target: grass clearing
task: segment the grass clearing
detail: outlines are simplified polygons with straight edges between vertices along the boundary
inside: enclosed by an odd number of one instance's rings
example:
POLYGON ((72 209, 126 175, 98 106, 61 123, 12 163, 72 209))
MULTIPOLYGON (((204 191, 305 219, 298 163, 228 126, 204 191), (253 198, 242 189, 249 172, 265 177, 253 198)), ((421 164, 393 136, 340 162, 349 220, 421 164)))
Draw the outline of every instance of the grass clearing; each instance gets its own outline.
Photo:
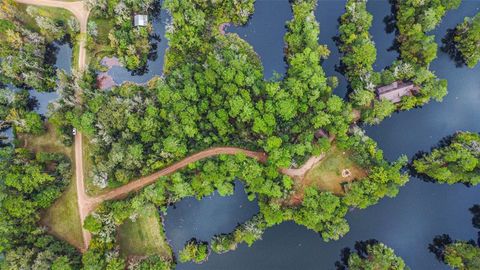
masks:
POLYGON ((18 134, 18 142, 19 146, 27 148, 35 152, 59 152, 68 156, 72 163, 72 177, 69 185, 66 190, 58 200, 49 208, 43 212, 40 223, 48 228, 49 232, 53 235, 68 242, 77 247, 83 246, 83 242, 82 231, 78 209, 75 179, 74 154, 73 147, 67 147, 62 144, 58 137, 54 128, 51 124, 46 124, 47 132, 40 136, 35 136, 27 134, 18 134))
POLYGON ((322 191, 328 191, 340 196, 344 195, 343 184, 356 180, 362 179, 367 176, 367 171, 352 160, 348 152, 342 151, 333 145, 330 150, 326 153, 324 158, 305 174, 304 178, 299 178, 295 179, 294 192, 287 203, 294 205, 302 203, 305 188, 310 187, 314 187, 322 191), (347 170, 351 173, 346 177, 342 176, 342 171, 347 170))
POLYGON ((41 223, 49 228, 50 233, 68 242, 76 247, 83 247, 83 238, 80 218, 78 210, 76 188, 75 181, 72 181, 62 196, 49 208, 42 215, 41 223))
POLYGON ((118 239, 119 241, 121 254, 126 257, 139 256, 159 255, 161 257, 167 259, 172 259, 172 251, 166 240, 164 229, 159 215, 155 207, 152 204, 145 206, 145 211, 138 216, 135 222, 134 222, 129 219, 119 227, 118 234, 118 239))
MULTIPOLYGON (((74 16, 70 12, 64 9, 60 8, 49 7, 39 6, 35 6, 36 10, 37 10, 39 15, 45 17, 52 19, 56 22, 60 22, 66 26, 68 20, 74 16)), ((28 29, 38 32, 41 30, 37 25, 34 18, 27 13, 27 8, 31 5, 22 4, 18 4, 19 13, 18 15, 25 24, 28 29)))

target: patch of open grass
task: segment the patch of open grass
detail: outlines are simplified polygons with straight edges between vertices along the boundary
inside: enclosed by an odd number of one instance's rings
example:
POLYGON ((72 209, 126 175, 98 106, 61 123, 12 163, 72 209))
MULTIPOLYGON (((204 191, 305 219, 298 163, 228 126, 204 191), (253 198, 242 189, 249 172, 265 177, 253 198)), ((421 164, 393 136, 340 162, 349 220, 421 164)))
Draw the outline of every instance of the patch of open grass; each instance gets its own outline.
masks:
POLYGON ((144 208, 144 212, 140 214, 134 222, 129 219, 119 227, 118 234, 118 238, 122 255, 127 257, 136 256, 141 256, 158 255, 163 258, 168 259, 172 259, 172 251, 166 240, 164 230, 158 213, 156 209, 153 205, 148 205, 144 208))
POLYGON ((74 151, 73 147, 68 147, 64 146, 58 137, 53 126, 47 123, 47 132, 40 136, 35 136, 27 134, 18 134, 18 145, 29 149, 35 152, 59 152, 68 156, 72 163, 72 177, 69 185, 60 198, 56 200, 54 204, 43 212, 40 223, 48 228, 49 232, 53 235, 68 242, 77 247, 83 246, 82 232, 78 210, 76 189, 75 180, 74 151))
POLYGON ((48 227, 50 233, 62 239, 79 248, 83 246, 82 229, 78 210, 76 188, 76 183, 72 180, 66 191, 62 195, 54 204, 43 213, 41 221, 41 224, 48 227))
POLYGON ((350 158, 349 153, 341 150, 334 146, 325 154, 325 158, 308 172, 302 182, 302 186, 313 186, 323 191, 329 191, 337 195, 343 195, 344 191, 341 184, 364 178, 367 176, 367 172, 350 158), (350 170, 351 175, 347 177, 342 176, 342 170, 350 170))
MULTIPOLYGON (((70 12, 64 9, 51 7, 35 6, 40 16, 47 17, 57 22, 62 22, 62 24, 66 24, 69 19, 73 16, 70 12)), ((29 5, 23 4, 18 4, 19 14, 17 14, 21 19, 24 23, 26 28, 38 32, 40 30, 36 23, 34 18, 27 13, 27 9, 29 5)))

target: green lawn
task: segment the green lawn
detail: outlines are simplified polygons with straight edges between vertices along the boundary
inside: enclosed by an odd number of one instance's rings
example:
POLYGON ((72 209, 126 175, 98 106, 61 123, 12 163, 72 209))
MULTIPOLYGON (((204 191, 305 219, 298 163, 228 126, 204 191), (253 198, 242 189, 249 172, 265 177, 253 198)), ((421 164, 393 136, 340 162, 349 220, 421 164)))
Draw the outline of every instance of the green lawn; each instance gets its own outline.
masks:
POLYGON ((144 213, 138 216, 135 222, 133 222, 129 219, 119 227, 118 234, 118 238, 122 255, 127 257, 134 256, 139 256, 158 255, 166 259, 172 259, 172 251, 166 240, 165 233, 158 213, 156 209, 153 205, 146 205, 144 213))
POLYGON ((42 213, 41 224, 47 227, 50 233, 68 242, 77 247, 81 247, 83 243, 82 233, 78 209, 77 203, 75 179, 74 154, 73 147, 67 147, 62 144, 58 138, 53 126, 47 124, 47 131, 44 135, 38 136, 23 134, 18 134, 19 146, 27 148, 35 152, 41 151, 44 152, 59 152, 63 153, 69 157, 72 163, 72 177, 66 191, 62 195, 53 205, 42 213))
MULTIPOLYGON (((65 25, 69 19, 69 18, 73 16, 70 12, 64 9, 60 8, 47 7, 39 6, 33 6, 37 9, 40 16, 47 17, 56 21, 60 21, 65 25)), ((25 21, 25 25, 28 29, 33 30, 38 32, 39 30, 34 18, 29 15, 26 10, 29 5, 23 4, 17 4, 20 11, 19 16, 24 23, 25 21)))
POLYGON ((338 195, 342 195, 344 192, 342 187, 342 183, 349 182, 358 179, 362 179, 367 175, 366 171, 357 164, 349 157, 349 153, 341 150, 334 146, 326 154, 325 158, 318 164, 308 172, 302 182, 302 186, 314 186, 323 191, 330 191, 338 195), (342 177, 342 170, 347 169, 351 172, 351 176, 347 177, 342 177))
POLYGON ((78 211, 76 188, 75 181, 72 181, 68 188, 60 198, 48 209, 42 215, 41 223, 50 229, 50 233, 68 242, 77 247, 83 247, 83 242, 80 218, 78 211))

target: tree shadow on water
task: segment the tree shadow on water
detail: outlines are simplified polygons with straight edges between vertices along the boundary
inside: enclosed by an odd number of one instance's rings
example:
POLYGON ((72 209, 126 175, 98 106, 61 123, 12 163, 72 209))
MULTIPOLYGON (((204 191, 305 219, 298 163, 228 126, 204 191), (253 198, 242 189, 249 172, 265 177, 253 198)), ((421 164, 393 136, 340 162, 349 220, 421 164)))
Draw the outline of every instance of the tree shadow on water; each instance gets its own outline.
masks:
POLYGON ((448 234, 443 234, 441 235, 437 235, 433 240, 431 244, 429 244, 428 249, 432 254, 434 254, 437 259, 438 260, 442 262, 444 261, 445 250, 446 246, 453 243, 454 242, 448 234))
POLYGON ((348 247, 345 248, 341 250, 340 256, 340 260, 336 262, 335 263, 335 269, 338 270, 347 270, 348 268, 348 262, 350 257, 353 253, 357 253, 360 258, 365 259, 368 257, 368 253, 367 248, 369 246, 374 245, 379 243, 379 241, 375 239, 368 239, 370 240, 362 241, 357 241, 354 246, 355 251, 351 252, 353 251, 348 247))
POLYGON ((472 224, 476 229, 480 229, 480 204, 477 204, 475 205, 468 210, 472 213, 473 216, 472 219, 472 224))
POLYGON ((395 51, 399 53, 399 59, 400 57, 400 44, 398 41, 397 37, 399 36, 399 32, 397 26, 397 16, 396 1, 394 0, 389 0, 391 7, 390 15, 384 17, 383 21, 385 25, 385 30, 387 34, 390 34, 395 33, 395 37, 393 40, 391 47, 390 47, 386 50, 390 52, 395 51))
POLYGON ((67 34, 63 38, 59 40, 55 40, 55 41, 47 45, 44 57, 44 64, 48 66, 55 66, 57 63, 57 56, 60 50, 60 46, 65 45, 63 44, 68 44, 70 48, 73 48, 73 44, 71 40, 71 36, 67 34))
POLYGON ((450 59, 454 61, 457 68, 458 67, 463 67, 466 65, 464 60, 460 52, 456 46, 454 40, 455 33, 455 29, 448 29, 446 34, 444 38, 442 38, 442 42, 443 44, 441 47, 441 51, 449 55, 450 59))

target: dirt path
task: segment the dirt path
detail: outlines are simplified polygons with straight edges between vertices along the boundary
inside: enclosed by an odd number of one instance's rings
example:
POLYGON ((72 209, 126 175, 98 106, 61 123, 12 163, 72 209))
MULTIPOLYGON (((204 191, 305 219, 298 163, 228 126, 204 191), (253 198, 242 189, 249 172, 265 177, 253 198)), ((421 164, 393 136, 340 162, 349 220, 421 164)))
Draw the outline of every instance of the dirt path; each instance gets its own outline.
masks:
POLYGON ((263 163, 267 162, 267 157, 265 153, 261 152, 256 152, 234 147, 214 147, 194 154, 187 157, 163 169, 148 176, 143 177, 113 190, 95 197, 90 197, 86 198, 88 206, 83 209, 87 212, 92 211, 97 206, 104 201, 125 197, 129 192, 137 191, 146 186, 153 183, 163 176, 169 175, 185 167, 190 164, 200 160, 220 155, 235 155, 241 153, 245 154, 248 157, 253 158, 263 163))
POLYGON ((313 156, 308 159, 306 163, 301 167, 296 169, 292 168, 285 169, 281 169, 280 172, 293 178, 298 177, 302 177, 325 157, 325 154, 323 154, 319 156, 313 156))
POLYGON ((88 230, 83 229, 83 223, 85 219, 88 215, 90 211, 88 206, 90 205, 89 202, 90 198, 88 196, 85 191, 84 181, 83 158, 83 139, 81 134, 77 133, 75 137, 75 163, 76 181, 77 201, 80 218, 82 225, 82 233, 84 245, 81 249, 82 252, 87 251, 88 247, 91 240, 91 235, 88 230))
MULTIPOLYGON (((70 11, 77 19, 80 25, 80 33, 78 41, 79 42, 78 69, 81 72, 86 69, 86 60, 87 26, 90 10, 88 9, 83 1, 78 1, 72 2, 53 0, 15 0, 16 2, 24 4, 60 8, 70 11)), ((88 214, 85 210, 85 208, 88 204, 88 198, 85 192, 84 184, 83 165, 83 152, 82 135, 78 132, 75 137, 75 162, 76 182, 78 205, 81 220, 82 224, 88 214)), ((82 233, 84 245, 83 247, 79 247, 82 252, 87 251, 91 238, 90 233, 82 227, 82 233)), ((76 93, 77 99, 81 101, 81 93, 76 93)))
MULTIPOLYGON (((85 217, 101 203, 108 200, 119 199, 126 196, 131 192, 137 191, 148 185, 153 183, 163 176, 169 175, 179 170, 184 168, 188 165, 197 161, 208 158, 220 155, 235 155, 241 153, 245 154, 248 157, 253 158, 263 163, 267 163, 267 155, 263 152, 256 152, 234 147, 214 147, 191 155, 159 171, 152 174, 133 181, 120 187, 95 197, 90 197, 83 192, 84 196, 82 199, 84 203, 80 210, 83 213, 80 215, 85 217)), ((280 172, 293 178, 302 177, 326 156, 323 154, 319 156, 313 156, 301 167, 297 169, 280 169, 280 172)))

